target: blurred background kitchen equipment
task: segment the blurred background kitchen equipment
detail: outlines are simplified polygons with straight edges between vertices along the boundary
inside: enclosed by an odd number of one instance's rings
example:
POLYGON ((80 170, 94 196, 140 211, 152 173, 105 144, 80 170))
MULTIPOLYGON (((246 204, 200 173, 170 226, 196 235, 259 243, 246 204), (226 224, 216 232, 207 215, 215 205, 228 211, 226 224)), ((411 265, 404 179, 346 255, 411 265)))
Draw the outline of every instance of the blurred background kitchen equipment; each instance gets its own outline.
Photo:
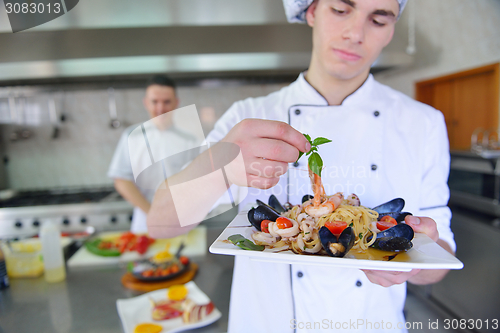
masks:
POLYGON ((110 122, 110 127, 116 129, 120 127, 120 121, 119 121, 117 116, 116 101, 115 92, 114 88, 110 87, 109 89, 108 87, 108 102, 110 117, 111 121, 110 122))
POLYGON ((93 226, 97 231, 108 230, 129 230, 133 207, 127 202, 111 187, 103 187, 101 188, 66 188, 47 190, 17 191, 17 194, 6 200, 0 200, 0 238, 30 237, 37 234, 44 221, 51 220, 55 222, 62 232, 78 232, 85 231, 88 226, 93 226))

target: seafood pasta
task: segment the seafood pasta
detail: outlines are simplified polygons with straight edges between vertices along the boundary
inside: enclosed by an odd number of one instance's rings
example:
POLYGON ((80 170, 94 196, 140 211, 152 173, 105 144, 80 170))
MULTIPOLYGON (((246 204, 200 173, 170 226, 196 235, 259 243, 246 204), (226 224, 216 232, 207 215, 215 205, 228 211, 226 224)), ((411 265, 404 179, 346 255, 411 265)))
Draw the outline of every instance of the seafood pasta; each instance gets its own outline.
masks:
POLYGON ((319 235, 321 227, 326 226, 333 234, 338 236, 346 227, 351 227, 355 236, 353 248, 366 249, 375 242, 377 230, 376 224, 379 214, 375 211, 360 205, 358 197, 354 194, 349 195, 345 200, 341 192, 329 197, 326 197, 322 204, 315 207, 312 199, 308 200, 301 204, 294 206, 277 218, 276 223, 265 219, 267 226, 263 231, 254 233, 252 237, 256 244, 267 246, 271 248, 290 249, 296 253, 317 253, 323 250, 319 235))
POLYGON ((321 171, 323 163, 317 151, 317 146, 331 141, 324 138, 316 138, 313 142, 308 135, 304 134, 311 144, 311 149, 309 153, 308 170, 314 196, 304 196, 301 204, 284 209, 274 196, 270 196, 280 209, 280 212, 259 201, 259 207, 251 209, 248 214, 249 220, 258 231, 251 235, 257 245, 263 245, 269 248, 289 249, 298 254, 326 254, 336 257, 343 257, 352 248, 364 250, 371 246, 383 250, 396 252, 409 250, 412 246, 411 241, 414 235, 413 229, 408 225, 400 223, 408 213, 400 212, 404 206, 404 199, 398 198, 372 209, 360 205, 360 201, 356 194, 351 194, 347 198, 340 192, 330 196, 326 195, 321 179, 321 171), (379 220, 379 212, 383 217, 379 220))

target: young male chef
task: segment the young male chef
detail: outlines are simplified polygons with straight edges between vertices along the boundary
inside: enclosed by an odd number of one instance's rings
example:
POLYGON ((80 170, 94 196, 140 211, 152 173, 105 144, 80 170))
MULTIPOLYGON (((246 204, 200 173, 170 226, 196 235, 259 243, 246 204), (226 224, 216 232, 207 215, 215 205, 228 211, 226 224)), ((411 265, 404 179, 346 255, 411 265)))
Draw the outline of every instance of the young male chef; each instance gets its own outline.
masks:
MULTIPOLYGON (((140 165, 150 161, 150 151, 135 149, 133 141, 141 141, 145 139, 140 130, 141 124, 136 124, 125 129, 121 136, 108 171, 108 177, 113 179, 116 190, 129 202, 134 206, 131 231, 135 233, 147 233, 146 217, 150 208, 150 204, 155 192, 144 186, 137 186, 133 170, 141 169, 140 165), (131 133, 139 133, 139 136, 131 136, 131 133), (129 151, 133 149, 132 157, 129 151)), ((176 109, 179 105, 179 100, 177 96, 175 82, 169 77, 162 75, 156 75, 147 82, 143 104, 151 120, 142 125, 151 143, 150 150, 159 149, 168 156, 168 152, 181 149, 188 150, 196 145, 196 139, 191 135, 181 130, 174 125, 170 112, 176 109)), ((186 153, 175 159, 171 159, 168 166, 172 174, 179 171, 186 163, 191 162, 186 153)))
MULTIPOLYGON (((283 0, 289 21, 306 21, 312 28, 313 49, 309 68, 290 85, 265 97, 251 98, 237 102, 221 117, 207 140, 238 144, 244 159, 245 172, 230 165, 226 170, 230 184, 250 187, 246 201, 265 200, 274 192, 282 202, 299 203, 302 196, 311 192, 307 169, 307 159, 303 158, 293 165, 300 153, 308 151, 310 146, 302 134, 331 139, 332 143, 320 146, 319 151, 324 161, 322 176, 327 195, 342 192, 359 194, 362 206, 373 207, 396 197, 406 199, 405 210, 414 213, 405 220, 417 232, 425 233, 449 252, 454 253, 455 243, 449 226, 451 214, 447 206, 449 191, 447 184, 449 157, 447 135, 443 115, 438 111, 375 81, 369 68, 392 38, 396 22, 407 0, 283 0)), ((232 287, 229 320, 229 332, 316 332, 323 331, 370 332, 405 332, 403 310, 406 292, 406 281, 417 284, 435 283, 444 277, 446 270, 413 270, 409 272, 366 270, 293 264, 280 264, 255 261, 236 255, 232 287)), ((157 191, 148 220, 149 232, 156 236, 175 235, 191 228, 174 217, 166 218, 165 210, 173 204, 169 191, 157 191)), ((190 198, 199 211, 206 213, 227 188, 215 184, 215 180, 206 179, 210 190, 198 191, 190 198)), ((193 213, 193 223, 201 216, 193 213)), ((189 166, 195 169, 198 159, 189 166)))

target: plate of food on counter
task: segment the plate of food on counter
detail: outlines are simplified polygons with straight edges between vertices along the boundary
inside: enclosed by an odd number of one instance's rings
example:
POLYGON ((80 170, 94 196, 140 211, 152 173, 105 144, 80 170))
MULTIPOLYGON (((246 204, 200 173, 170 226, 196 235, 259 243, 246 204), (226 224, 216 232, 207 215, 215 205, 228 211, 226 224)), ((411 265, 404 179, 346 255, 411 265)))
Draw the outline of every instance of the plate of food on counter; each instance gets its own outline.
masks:
POLYGON ((189 268, 190 261, 188 257, 179 255, 184 247, 183 243, 173 256, 169 250, 169 243, 163 251, 158 252, 150 258, 129 263, 128 266, 128 270, 133 276, 135 278, 141 281, 148 282, 157 282, 172 279, 186 272, 189 268))
POLYGON ((312 147, 309 153, 308 167, 313 195, 304 195, 301 203, 289 204, 282 204, 274 195, 270 196, 267 203, 257 200, 255 207, 239 214, 234 219, 210 247, 210 253, 247 256, 257 260, 273 262, 310 264, 369 269, 408 271, 412 269, 460 269, 464 266, 459 260, 437 244, 425 234, 415 233, 410 225, 404 223, 405 218, 412 213, 404 211, 405 201, 401 198, 396 198, 372 208, 364 207, 356 194, 345 195, 340 192, 330 195, 326 194, 321 179, 321 171, 323 164, 315 146, 331 141, 319 137, 312 142, 308 137, 312 147))
POLYGON ((175 285, 165 289, 156 290, 139 296, 128 299, 117 299, 117 308, 123 327, 125 333, 139 333, 143 332, 170 333, 179 332, 187 330, 206 326, 218 320, 222 314, 211 301, 198 287, 193 281, 180 285, 175 285))

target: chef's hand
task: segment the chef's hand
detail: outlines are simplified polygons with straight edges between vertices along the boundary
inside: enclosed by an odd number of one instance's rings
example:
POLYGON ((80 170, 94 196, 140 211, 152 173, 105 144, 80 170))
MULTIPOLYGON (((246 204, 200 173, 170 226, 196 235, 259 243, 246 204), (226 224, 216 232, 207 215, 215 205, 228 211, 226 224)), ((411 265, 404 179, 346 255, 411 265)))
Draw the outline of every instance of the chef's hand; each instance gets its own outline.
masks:
POLYGON ((287 172, 288 164, 296 161, 300 151, 305 152, 309 151, 311 147, 305 136, 286 123, 277 121, 257 119, 246 119, 235 125, 222 141, 237 144, 240 148, 240 152, 243 158, 239 163, 235 162, 230 164, 225 168, 229 179, 231 183, 241 186, 248 186, 263 189, 269 188, 277 184, 280 176, 287 172))
MULTIPOLYGON (((363 270, 367 277, 372 283, 387 287, 397 284, 403 283, 407 281, 417 284, 422 284, 435 283, 444 277, 448 270, 426 270, 414 269, 409 272, 389 271, 367 270, 363 270)), ((435 221, 431 218, 423 217, 407 216, 405 219, 405 223, 411 226, 415 232, 424 233, 437 243, 439 239, 439 235, 435 221)), ((444 241, 440 245, 449 251, 451 250, 444 241)))

